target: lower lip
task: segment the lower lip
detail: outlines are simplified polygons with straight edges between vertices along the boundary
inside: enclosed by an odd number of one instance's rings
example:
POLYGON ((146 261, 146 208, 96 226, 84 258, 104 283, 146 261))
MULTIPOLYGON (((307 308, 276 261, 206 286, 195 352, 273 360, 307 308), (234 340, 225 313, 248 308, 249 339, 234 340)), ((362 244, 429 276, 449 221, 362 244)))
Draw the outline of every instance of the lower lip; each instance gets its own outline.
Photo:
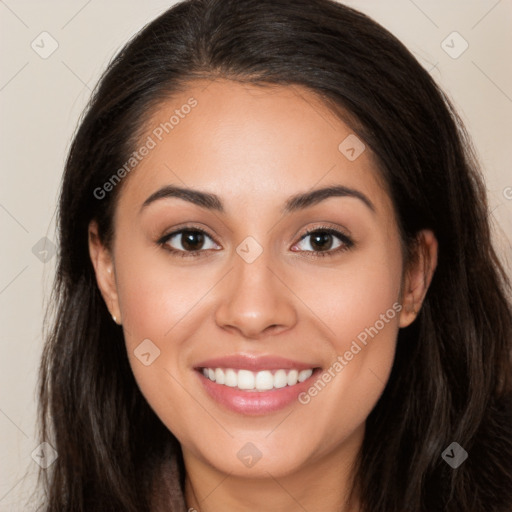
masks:
POLYGON ((302 382, 295 385, 267 391, 242 391, 237 388, 218 384, 205 377, 199 370, 197 373, 207 393, 218 403, 232 411, 242 414, 251 415, 263 415, 284 409, 293 402, 298 402, 298 395, 303 392, 310 386, 312 381, 320 370, 317 367, 309 378, 302 382))

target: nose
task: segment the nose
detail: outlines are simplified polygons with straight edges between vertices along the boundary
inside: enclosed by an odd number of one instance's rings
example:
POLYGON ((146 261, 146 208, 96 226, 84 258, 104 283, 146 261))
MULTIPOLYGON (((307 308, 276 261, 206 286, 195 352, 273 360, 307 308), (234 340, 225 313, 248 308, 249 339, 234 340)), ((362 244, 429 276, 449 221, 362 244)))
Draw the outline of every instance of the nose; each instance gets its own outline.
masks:
POLYGON ((297 321, 297 312, 294 306, 294 295, 292 291, 291 283, 287 283, 286 275, 271 266, 269 251, 265 251, 252 263, 247 262, 242 258, 235 254, 234 259, 234 267, 222 284, 221 294, 215 314, 216 323, 223 329, 233 331, 245 338, 254 340, 261 339, 270 334, 275 335, 293 327, 297 321))

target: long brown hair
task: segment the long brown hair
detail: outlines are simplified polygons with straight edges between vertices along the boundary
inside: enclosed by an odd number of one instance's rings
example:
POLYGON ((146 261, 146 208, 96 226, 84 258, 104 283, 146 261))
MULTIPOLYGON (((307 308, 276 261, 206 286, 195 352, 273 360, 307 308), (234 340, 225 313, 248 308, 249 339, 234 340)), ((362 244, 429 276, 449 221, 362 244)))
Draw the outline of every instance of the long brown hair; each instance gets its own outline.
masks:
POLYGON ((410 326, 399 331, 395 364, 383 395, 368 418, 356 480, 361 489, 364 512, 509 512, 512 508, 512 427, 511 374, 512 318, 510 284, 491 243, 485 188, 467 134, 447 98, 407 49, 386 30, 365 15, 331 0, 187 0, 172 7, 140 31, 116 56, 100 80, 72 142, 64 173, 58 213, 59 252, 49 329, 40 370, 40 440, 50 442, 60 455, 53 465, 40 473, 46 494, 46 512, 114 511, 137 512, 151 509, 151 490, 168 458, 181 456, 178 442, 156 416, 139 391, 129 366, 121 328, 113 323, 98 289, 88 251, 87 226, 95 218, 106 245, 112 237, 112 216, 122 183, 100 200, 94 194, 126 160, 135 147, 144 122, 164 98, 196 78, 223 77, 242 82, 305 86, 320 96, 333 111, 343 111, 356 120, 352 128, 373 152, 391 193, 404 243, 414 252, 414 240, 419 229, 432 228, 439 242, 438 266, 418 319, 410 326), (455 441, 469 453, 468 459, 455 470, 442 459, 442 452, 455 441))

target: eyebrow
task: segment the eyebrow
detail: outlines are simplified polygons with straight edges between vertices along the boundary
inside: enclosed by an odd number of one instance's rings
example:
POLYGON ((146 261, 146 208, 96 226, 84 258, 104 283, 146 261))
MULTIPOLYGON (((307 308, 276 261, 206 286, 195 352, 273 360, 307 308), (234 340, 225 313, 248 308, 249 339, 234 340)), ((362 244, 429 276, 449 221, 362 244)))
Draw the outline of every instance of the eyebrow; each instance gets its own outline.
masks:
MULTIPOLYGON (((282 210, 282 214, 288 214, 296 211, 305 209, 331 197, 350 197, 358 199, 362 202, 373 212, 375 212, 375 207, 368 197, 360 191, 340 185, 334 185, 291 196, 287 199, 282 210)), ((189 188, 168 185, 159 189, 148 197, 142 205, 141 211, 152 203, 160 199, 177 198, 184 200, 206 209, 225 213, 224 207, 221 199, 217 195, 189 188)))

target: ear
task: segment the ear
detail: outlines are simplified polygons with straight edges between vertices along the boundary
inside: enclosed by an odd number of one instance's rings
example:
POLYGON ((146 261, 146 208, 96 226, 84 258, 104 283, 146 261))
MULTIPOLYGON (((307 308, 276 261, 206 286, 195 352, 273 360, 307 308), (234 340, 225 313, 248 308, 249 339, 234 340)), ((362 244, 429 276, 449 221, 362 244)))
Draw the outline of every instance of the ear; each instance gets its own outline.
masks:
POLYGON ((438 251, 438 243, 434 233, 430 230, 423 230, 418 233, 415 254, 409 263, 404 276, 401 294, 403 308, 400 315, 399 327, 406 327, 412 323, 416 317, 420 309, 429 287, 435 270, 437 265, 438 251))
POLYGON ((114 263, 111 253, 102 243, 99 236, 97 222, 94 220, 89 223, 88 232, 89 253, 95 272, 97 283, 106 305, 115 322, 120 325, 121 323, 121 315, 118 297, 114 263))

